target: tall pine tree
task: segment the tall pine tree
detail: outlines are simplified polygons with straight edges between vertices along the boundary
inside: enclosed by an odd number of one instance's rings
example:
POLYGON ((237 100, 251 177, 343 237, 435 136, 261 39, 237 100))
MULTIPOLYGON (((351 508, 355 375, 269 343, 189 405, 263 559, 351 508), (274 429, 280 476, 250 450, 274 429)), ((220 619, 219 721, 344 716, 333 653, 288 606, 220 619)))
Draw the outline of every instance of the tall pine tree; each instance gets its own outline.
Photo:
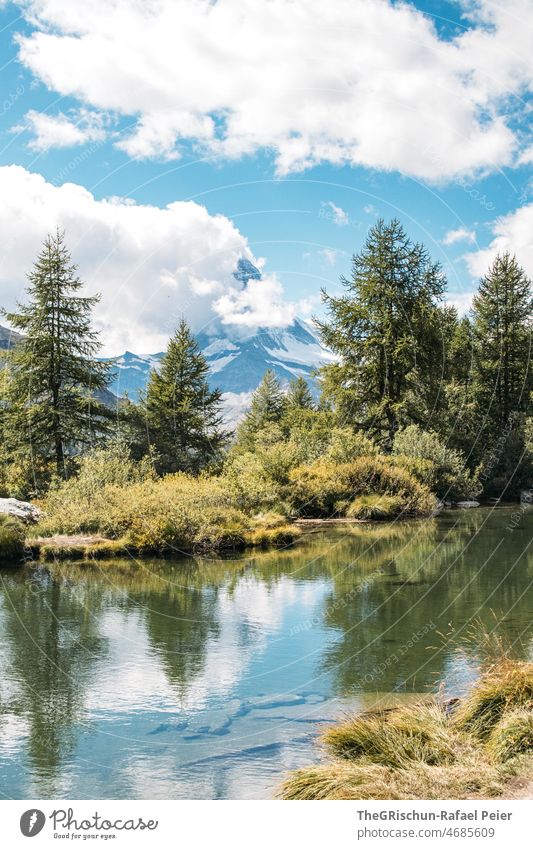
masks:
POLYGON ((222 429, 221 394, 218 390, 210 390, 207 380, 208 366, 186 322, 182 320, 169 343, 159 371, 152 371, 147 389, 144 405, 150 444, 158 456, 157 466, 160 473, 183 471, 195 473, 219 458, 226 436, 222 429))
POLYGON ((91 327, 91 312, 100 297, 80 295, 83 286, 64 241, 64 233, 58 230, 47 237, 35 264, 28 276, 27 303, 18 305, 18 311, 4 314, 11 325, 22 333, 22 337, 9 353, 10 380, 6 419, 10 445, 14 453, 31 459, 35 465, 54 461, 58 476, 66 477, 68 472, 68 457, 97 443, 108 430, 109 411, 94 396, 109 383, 109 365, 95 359, 100 347, 98 335, 91 327))
POLYGON ((488 272, 482 279, 473 302, 474 365, 473 370, 472 391, 478 412, 479 424, 475 447, 477 453, 481 455, 481 477, 485 495, 491 494, 499 498, 517 495, 522 488, 529 488, 533 479, 533 456, 526 440, 527 418, 532 413, 533 368, 531 362, 532 348, 533 306, 531 282, 513 255, 505 253, 496 257, 488 272))
POLYGON ((311 391, 307 382, 302 376, 290 380, 286 398, 286 405, 287 411, 300 410, 312 410, 314 407, 314 401, 311 391))
POLYGON ((333 401, 341 421, 368 430, 390 447, 399 425, 418 419, 431 409, 440 388, 435 380, 436 367, 442 355, 442 314, 437 305, 445 289, 445 279, 438 263, 433 263, 423 245, 410 241, 398 219, 389 223, 379 220, 369 233, 363 250, 353 258, 351 279, 341 279, 346 293, 339 297, 322 292, 330 320, 317 322, 324 343, 339 356, 339 361, 322 367, 322 385, 325 396, 333 401), (410 404, 414 412, 410 418, 410 404))
POLYGON ((475 351, 474 366, 474 390, 478 404, 490 424, 493 433, 499 433, 507 425, 510 416, 530 411, 530 394, 533 388, 533 368, 531 362, 532 349, 533 307, 531 283, 514 256, 505 253, 496 257, 487 274, 481 279, 472 310, 475 351))

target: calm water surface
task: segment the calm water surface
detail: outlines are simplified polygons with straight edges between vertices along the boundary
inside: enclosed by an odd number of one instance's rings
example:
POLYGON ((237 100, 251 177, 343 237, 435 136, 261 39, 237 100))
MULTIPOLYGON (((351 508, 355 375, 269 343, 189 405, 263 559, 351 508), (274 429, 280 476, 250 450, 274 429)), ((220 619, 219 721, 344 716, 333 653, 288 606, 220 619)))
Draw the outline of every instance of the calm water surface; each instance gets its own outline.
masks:
POLYGON ((449 693, 459 693, 474 676, 481 656, 480 641, 468 625, 477 618, 515 644, 516 654, 532 656, 533 511, 512 518, 513 509, 450 511, 436 519, 420 523, 367 526, 342 526, 311 533, 300 543, 282 552, 253 553, 236 560, 190 559, 164 563, 124 561, 83 569, 75 565, 41 569, 5 569, 0 571, 0 795, 11 798, 259 798, 271 796, 285 771, 318 759, 314 741, 318 727, 349 709, 359 709, 381 700, 402 700, 433 690, 441 680, 449 693))

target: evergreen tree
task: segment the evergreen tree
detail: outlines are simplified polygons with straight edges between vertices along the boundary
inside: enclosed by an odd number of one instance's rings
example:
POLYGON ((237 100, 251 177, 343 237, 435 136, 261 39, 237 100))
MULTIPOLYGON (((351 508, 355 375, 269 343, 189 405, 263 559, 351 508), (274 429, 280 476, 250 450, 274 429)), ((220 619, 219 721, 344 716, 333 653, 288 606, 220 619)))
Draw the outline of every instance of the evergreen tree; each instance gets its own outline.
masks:
POLYGON ((439 391, 436 366, 442 357, 442 313, 437 304, 444 291, 445 280, 438 263, 433 263, 423 245, 410 241, 398 219, 389 223, 379 220, 369 233, 363 250, 353 258, 351 279, 341 278, 346 293, 337 298, 323 291, 323 298, 329 313, 329 321, 317 322, 324 343, 340 357, 339 361, 322 368, 322 384, 325 395, 333 401, 341 422, 367 429, 391 447, 398 426, 419 417, 422 401, 424 411, 430 410, 439 391), (410 416, 410 403, 419 410, 410 416))
POLYGON ((150 444, 158 456, 157 465, 159 473, 182 471, 196 473, 214 460, 218 459, 226 437, 222 430, 221 397, 219 390, 210 390, 207 379, 208 365, 197 344, 186 322, 182 320, 169 343, 159 371, 153 371, 148 384, 144 406, 150 444))
POLYGON ((526 444, 527 416, 531 414, 531 395, 533 388, 533 369, 531 364, 533 304, 531 282, 512 255, 505 253, 496 257, 487 274, 482 279, 473 302, 472 314, 475 352, 472 390, 478 412, 479 424, 476 442, 476 450, 481 459, 480 477, 484 485, 484 494, 500 497, 516 496, 520 489, 530 487, 533 479, 533 457, 526 444))
POLYGON ((448 351, 448 361, 447 378, 457 383, 464 388, 471 386, 473 376, 474 358, 474 336, 472 324, 469 316, 464 316, 460 319, 456 319, 455 323, 450 329, 450 339, 448 351))
POLYGON ((290 380, 286 398, 286 406, 288 411, 299 410, 312 410, 314 407, 314 401, 308 383, 302 376, 290 380))
POLYGON ((449 448, 462 451, 471 470, 477 466, 479 455, 476 445, 480 425, 479 412, 472 389, 473 375, 474 342, 472 325, 468 315, 459 319, 455 308, 448 308, 449 318, 448 326, 444 328, 446 349, 445 353, 444 368, 441 377, 441 402, 436 409, 431 423, 449 448))
POLYGON ((24 335, 8 354, 11 373, 6 421, 9 442, 15 455, 30 458, 35 467, 53 460, 59 477, 67 477, 67 457, 95 444, 107 433, 109 412, 94 396, 109 383, 109 365, 94 359, 100 347, 98 335, 91 327, 91 312, 100 296, 85 297, 79 294, 83 286, 64 240, 64 234, 58 230, 47 237, 33 269, 28 276, 27 303, 18 305, 18 312, 4 313, 11 325, 24 335))
POLYGON ((273 370, 267 369, 260 384, 253 394, 250 408, 237 431, 237 443, 244 448, 252 448, 255 435, 269 424, 280 424, 286 407, 285 397, 281 388, 280 383, 273 370))
POLYGON ((513 255, 505 253, 496 257, 486 276, 481 279, 478 290, 473 302, 473 324, 475 351, 474 372, 474 390, 477 402, 489 422, 489 429, 492 434, 499 434, 508 423, 510 416, 527 412, 530 406, 530 394, 533 387, 533 371, 531 360, 533 305, 531 283, 513 255))

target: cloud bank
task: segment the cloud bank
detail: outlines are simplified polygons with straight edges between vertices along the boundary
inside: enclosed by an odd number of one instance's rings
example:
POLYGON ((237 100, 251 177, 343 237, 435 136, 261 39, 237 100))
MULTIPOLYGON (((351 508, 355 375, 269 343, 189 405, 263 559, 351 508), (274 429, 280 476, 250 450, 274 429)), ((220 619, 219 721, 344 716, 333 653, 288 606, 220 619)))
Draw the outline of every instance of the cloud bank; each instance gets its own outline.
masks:
POLYGON ((492 226, 493 239, 487 248, 470 253, 466 257, 467 265, 472 275, 479 278, 485 274, 496 255, 507 251, 516 255, 518 261, 532 280, 533 278, 533 204, 528 204, 509 214, 496 219, 492 226))
POLYGON ((432 182, 510 165, 520 157, 520 135, 515 126, 520 99, 533 88, 533 53, 530 48, 530 0, 463 2, 465 29, 449 41, 439 36, 432 19, 406 3, 392 3, 385 0, 338 0, 329 4, 316 0, 97 0, 84 4, 63 0, 27 0, 20 4, 34 31, 18 36, 20 60, 50 89, 108 116, 126 116, 137 121, 132 132, 114 142, 131 157, 179 158, 184 141, 213 156, 240 157, 261 150, 273 151, 278 175, 297 172, 319 163, 346 164, 400 172, 432 182))
POLYGON ((0 228, 3 236, 0 269, 1 305, 10 309, 22 298, 26 277, 47 232, 58 226, 65 229, 69 247, 89 293, 101 292, 101 301, 95 312, 97 325, 102 333, 106 354, 116 354, 128 349, 148 353, 163 349, 179 318, 184 314, 195 331, 230 324, 245 327, 287 325, 296 314, 296 306, 285 301, 281 284, 274 274, 264 274, 262 280, 250 280, 247 284, 233 275, 239 259, 244 258, 261 265, 251 252, 246 239, 229 219, 221 215, 210 215, 205 208, 191 201, 171 203, 163 209, 153 206, 132 204, 115 198, 99 201, 83 187, 70 183, 57 187, 19 166, 0 167, 0 228))

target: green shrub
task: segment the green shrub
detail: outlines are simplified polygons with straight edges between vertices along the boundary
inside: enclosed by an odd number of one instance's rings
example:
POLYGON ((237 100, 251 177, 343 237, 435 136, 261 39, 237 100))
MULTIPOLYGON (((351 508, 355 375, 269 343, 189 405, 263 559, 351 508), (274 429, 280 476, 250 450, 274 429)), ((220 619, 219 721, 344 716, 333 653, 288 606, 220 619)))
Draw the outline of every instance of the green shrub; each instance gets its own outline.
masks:
POLYGON ((4 514, 0 514, 0 561, 19 561, 22 557, 24 552, 25 536, 25 529, 22 523, 14 518, 4 514))
POLYGON ((482 490, 476 477, 472 475, 466 466, 466 462, 461 452, 447 447, 441 441, 437 434, 432 431, 423 431, 416 425, 410 425, 397 433, 393 447, 394 454, 425 462, 411 467, 411 471, 441 499, 461 500, 474 497, 482 490))
POLYGON ((245 452, 231 456, 225 464, 223 474, 220 479, 222 484, 237 506, 245 511, 256 511, 262 509, 270 509, 278 505, 282 499, 282 488, 279 482, 273 477, 272 468, 265 460, 265 454, 259 456, 251 452, 245 452))
POLYGON ((324 459, 339 464, 348 463, 362 456, 372 456, 378 454, 378 449, 374 442, 360 432, 355 432, 350 428, 335 427, 330 430, 327 448, 323 453, 324 459))
POLYGON ((391 457, 377 455, 371 457, 363 456, 350 463, 338 465, 324 460, 307 466, 300 466, 291 472, 289 495, 293 509, 301 516, 311 516, 326 517, 338 513, 343 514, 356 497, 375 494, 397 496, 402 502, 402 510, 408 515, 427 515, 433 510, 435 500, 427 487, 422 484, 411 474, 391 457))
POLYGON ((377 453, 377 448, 371 440, 347 427, 333 427, 331 415, 307 409, 297 411, 290 432, 279 423, 270 423, 253 433, 253 448, 249 441, 237 442, 230 451, 224 464, 223 477, 238 506, 246 511, 275 508, 287 512, 283 506, 289 497, 291 473, 296 466, 313 464, 321 459, 336 464, 348 463, 362 456, 370 456, 377 453))

